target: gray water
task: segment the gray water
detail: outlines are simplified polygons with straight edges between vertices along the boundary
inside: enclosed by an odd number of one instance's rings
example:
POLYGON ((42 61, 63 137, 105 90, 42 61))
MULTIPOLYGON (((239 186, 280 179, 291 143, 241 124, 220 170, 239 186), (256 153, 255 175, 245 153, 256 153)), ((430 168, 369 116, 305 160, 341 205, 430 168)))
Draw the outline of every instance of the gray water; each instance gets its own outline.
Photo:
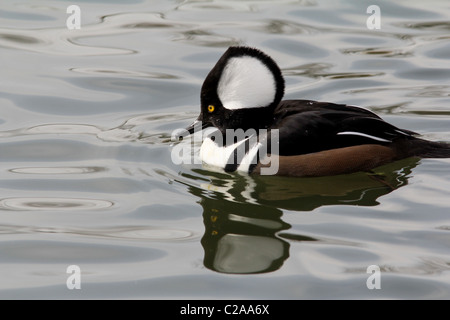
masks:
POLYGON ((446 1, 332 1, 320 0, 286 1, 167 1, 159 0, 109 1, 4 0, 0 5, 0 299, 357 299, 450 299, 450 160, 408 159, 375 170, 374 174, 361 173, 344 176, 308 179, 232 175, 210 171, 200 165, 177 164, 172 161, 172 131, 187 126, 199 113, 199 93, 203 79, 228 46, 238 44, 259 47, 277 60, 286 78, 286 97, 338 102, 367 107, 395 125, 418 132, 428 139, 450 141, 450 3, 446 1), (81 8, 81 29, 68 30, 66 8, 73 3, 81 8), (378 5, 381 11, 380 29, 367 28, 367 6, 378 5), (68 289, 68 280, 80 283, 80 289, 68 289), (74 264, 82 271, 80 275, 66 270, 74 264), (367 273, 370 265, 379 266, 380 273, 367 273), (367 281, 381 288, 368 289, 367 281))

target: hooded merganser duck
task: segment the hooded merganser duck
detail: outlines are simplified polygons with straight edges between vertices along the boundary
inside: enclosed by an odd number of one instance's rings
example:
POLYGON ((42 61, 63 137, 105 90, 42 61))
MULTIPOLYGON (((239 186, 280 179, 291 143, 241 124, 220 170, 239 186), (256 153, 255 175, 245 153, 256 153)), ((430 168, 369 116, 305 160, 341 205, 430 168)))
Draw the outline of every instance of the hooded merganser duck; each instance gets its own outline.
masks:
POLYGON ((273 59, 258 49, 240 46, 232 46, 226 51, 206 77, 201 89, 201 114, 186 130, 191 134, 198 130, 213 127, 217 128, 216 134, 207 136, 203 141, 200 152, 200 158, 204 163, 221 168, 228 172, 243 171, 248 173, 263 174, 263 170, 270 166, 270 162, 264 161, 275 154, 277 162, 277 170, 272 174, 288 176, 326 176, 351 173, 361 171, 368 171, 385 164, 409 157, 434 158, 450 158, 450 144, 429 141, 418 138, 415 132, 398 128, 386 122, 369 110, 354 106, 308 100, 281 100, 284 94, 285 83, 280 69, 273 59), (232 130, 246 130, 244 135, 234 135, 231 141, 224 137, 232 130), (277 139, 275 143, 270 137, 275 131, 277 139), (262 141, 267 142, 268 147, 261 149, 262 141))

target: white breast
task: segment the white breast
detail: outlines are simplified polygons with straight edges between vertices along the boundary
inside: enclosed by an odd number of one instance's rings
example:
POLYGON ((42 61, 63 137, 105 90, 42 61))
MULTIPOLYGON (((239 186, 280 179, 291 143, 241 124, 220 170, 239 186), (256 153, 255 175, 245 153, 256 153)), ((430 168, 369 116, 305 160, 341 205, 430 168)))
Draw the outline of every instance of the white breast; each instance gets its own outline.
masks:
MULTIPOLYGON (((234 158, 232 155, 236 148, 238 148, 241 144, 245 143, 248 139, 243 140, 231 145, 224 147, 218 146, 211 138, 207 137, 204 140, 200 150, 200 158, 205 164, 223 169, 229 164, 230 159, 233 160, 234 158)), ((237 169, 239 171, 248 173, 250 166, 256 162, 256 156, 261 145, 256 142, 250 145, 247 153, 243 154, 243 157, 239 160, 240 163, 237 169)))

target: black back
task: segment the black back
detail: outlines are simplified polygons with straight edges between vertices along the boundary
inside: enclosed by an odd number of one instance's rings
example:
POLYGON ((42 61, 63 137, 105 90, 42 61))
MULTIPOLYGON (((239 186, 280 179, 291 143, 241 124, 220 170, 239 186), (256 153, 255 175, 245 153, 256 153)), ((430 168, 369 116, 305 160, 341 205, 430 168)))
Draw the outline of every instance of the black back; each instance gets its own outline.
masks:
POLYGON ((376 144, 387 145, 397 139, 413 139, 416 133, 396 127, 384 121, 374 113, 363 108, 339 104, 306 100, 284 100, 277 107, 274 114, 274 121, 270 129, 279 129, 279 145, 280 155, 298 155, 351 146, 366 144, 376 144))

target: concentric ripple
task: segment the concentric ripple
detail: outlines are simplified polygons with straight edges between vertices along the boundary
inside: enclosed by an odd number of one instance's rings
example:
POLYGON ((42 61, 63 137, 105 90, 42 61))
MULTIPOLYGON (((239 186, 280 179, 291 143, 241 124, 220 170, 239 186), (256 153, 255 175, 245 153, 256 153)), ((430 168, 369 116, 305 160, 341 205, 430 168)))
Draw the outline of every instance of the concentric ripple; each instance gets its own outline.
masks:
POLYGON ((108 208, 113 206, 113 202, 105 200, 93 199, 69 198, 49 198, 27 197, 19 198, 7 198, 0 200, 0 210, 35 211, 46 211, 50 210, 55 211, 72 211, 95 210, 108 208))

